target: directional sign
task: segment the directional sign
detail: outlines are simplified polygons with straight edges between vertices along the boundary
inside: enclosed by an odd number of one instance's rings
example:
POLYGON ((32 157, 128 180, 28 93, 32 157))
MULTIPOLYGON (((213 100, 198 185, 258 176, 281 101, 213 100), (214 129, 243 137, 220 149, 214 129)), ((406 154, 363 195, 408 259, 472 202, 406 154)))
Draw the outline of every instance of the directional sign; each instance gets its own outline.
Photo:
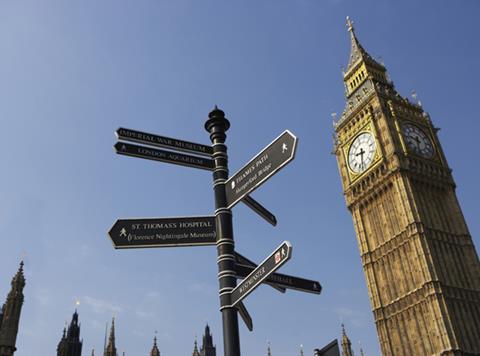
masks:
POLYGON ((243 303, 241 301, 237 303, 236 307, 238 311, 244 322, 249 330, 249 331, 253 331, 253 323, 252 319, 243 303))
POLYGON ((209 170, 213 170, 214 164, 213 160, 195 156, 186 155, 169 151, 161 150, 148 147, 135 145, 122 142, 117 142, 115 145, 116 153, 124 155, 136 157, 163 162, 209 170))
MULTIPOLYGON (((245 257, 237 252, 235 252, 236 262, 237 277, 244 278, 252 272, 254 268, 258 267, 257 266, 254 262, 245 257), (248 272, 245 272, 246 268, 248 269, 248 272), (241 275, 239 272, 240 269, 241 275)), ((282 293, 286 293, 286 289, 275 284, 266 282, 269 285, 273 288, 282 293)))
MULTIPOLYGON (((321 284, 317 281, 292 276, 278 273, 274 273, 264 280, 264 283, 285 289, 292 289, 300 291, 305 292, 316 294, 320 294, 322 289, 321 284)), ((236 268, 237 276, 240 278, 245 278, 253 271, 255 267, 237 263, 236 268)))
POLYGON ((340 356, 340 350, 338 345, 338 341, 335 339, 323 348, 321 350, 317 349, 314 350, 314 356, 340 356))
POLYGON ((292 250, 292 246, 289 241, 284 241, 281 245, 243 280, 231 293, 231 305, 234 306, 248 295, 266 279, 270 275, 291 258, 292 250))
POLYGON ((162 147, 194 153, 200 155, 211 156, 213 153, 213 148, 209 146, 181 140, 152 134, 134 130, 123 128, 119 128, 116 132, 117 138, 120 140, 135 142, 143 144, 162 147))
POLYGON ((277 222, 276 217, 259 203, 254 199, 251 196, 247 195, 242 200, 243 204, 244 203, 273 226, 276 226, 277 222))
POLYGON ((110 230, 109 235, 116 249, 127 248, 156 247, 190 246, 209 245, 214 245, 216 242, 216 225, 214 216, 201 216, 197 217, 154 218, 140 219, 123 219, 117 220, 110 230))
POLYGON ((289 131, 287 130, 276 139, 235 174, 226 181, 225 185, 227 204, 229 209, 253 191, 294 158, 297 142, 297 138, 289 131))

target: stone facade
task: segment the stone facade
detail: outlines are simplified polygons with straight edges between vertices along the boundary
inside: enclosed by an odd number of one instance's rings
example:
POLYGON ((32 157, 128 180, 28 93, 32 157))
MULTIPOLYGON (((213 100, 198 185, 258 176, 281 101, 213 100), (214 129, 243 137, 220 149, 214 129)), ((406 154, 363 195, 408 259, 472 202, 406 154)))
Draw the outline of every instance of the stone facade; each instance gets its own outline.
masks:
POLYGON ((68 330, 64 328, 62 337, 57 347, 57 356, 81 356, 82 350, 82 340, 80 340, 80 327, 77 310, 75 311, 72 317, 68 330))
POLYGON ((413 103, 399 95, 387 75, 386 68, 371 57, 360 44, 355 34, 352 22, 347 19, 351 40, 351 52, 349 64, 344 74, 347 103, 345 110, 338 122, 334 124, 336 137, 334 150, 336 154, 347 206, 352 215, 380 344, 383 355, 480 355, 480 263, 455 193, 455 184, 437 135, 437 129, 419 103, 413 103))
POLYGON ((18 271, 12 280, 11 285, 11 289, 8 295, 5 303, 4 303, 0 312, 0 356, 12 356, 16 350, 16 342, 20 318, 22 308, 24 300, 23 290, 25 286, 25 280, 23 272, 23 262, 22 260, 18 271))

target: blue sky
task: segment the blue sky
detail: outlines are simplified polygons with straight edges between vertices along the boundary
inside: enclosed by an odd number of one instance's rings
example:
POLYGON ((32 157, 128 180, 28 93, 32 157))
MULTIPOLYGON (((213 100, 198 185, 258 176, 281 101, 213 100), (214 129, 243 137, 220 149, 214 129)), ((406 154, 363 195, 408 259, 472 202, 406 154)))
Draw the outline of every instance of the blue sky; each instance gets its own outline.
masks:
POLYGON ((350 43, 344 20, 348 14, 354 20, 359 41, 374 56, 381 56, 398 90, 407 97, 413 89, 434 121, 458 186, 457 193, 478 252, 480 246, 478 140, 478 63, 480 45, 477 21, 480 5, 477 1, 355 1, 341 0, 189 1, 185 0, 97 1, 0 1, 0 232, 0 301, 7 295, 10 280, 24 251, 27 283, 16 356, 54 354, 65 321, 69 320, 78 299, 85 353, 102 350, 105 324, 115 314, 118 347, 128 355, 147 355, 156 329, 162 356, 190 355, 196 333, 200 337, 206 322, 210 323, 219 355, 223 353, 214 247, 115 251, 105 233, 119 217, 152 217, 212 214, 214 208, 210 172, 117 156, 113 151, 114 131, 121 126, 202 143, 210 142, 202 124, 216 103, 232 122, 227 139, 232 173, 287 128, 299 137, 296 159, 252 195, 277 216, 278 226, 273 228, 242 205, 233 209, 237 251, 258 262, 286 239, 293 244, 293 257, 280 271, 319 280, 324 288, 321 297, 292 291, 284 295, 262 286, 244 301, 254 321, 253 334, 240 324, 243 355, 266 355, 267 340, 271 341, 273 356, 294 356, 302 343, 307 354, 339 336, 342 319, 356 350, 360 340, 367 355, 380 354, 351 218, 345 206, 332 145, 332 113, 343 111, 344 92, 340 66, 347 65, 350 43))

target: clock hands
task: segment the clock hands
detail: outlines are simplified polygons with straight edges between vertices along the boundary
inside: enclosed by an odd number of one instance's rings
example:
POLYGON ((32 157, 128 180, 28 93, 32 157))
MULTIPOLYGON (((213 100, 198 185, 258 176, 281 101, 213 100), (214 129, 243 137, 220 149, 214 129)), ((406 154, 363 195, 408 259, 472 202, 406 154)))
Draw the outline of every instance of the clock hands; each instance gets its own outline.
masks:
POLYGON ((366 152, 366 151, 363 150, 363 147, 361 147, 360 150, 360 152, 356 154, 357 158, 359 155, 361 159, 361 169, 365 168, 363 167, 365 166, 363 157, 366 152))
POLYGON ((418 136, 413 136, 413 139, 416 143, 416 147, 419 152, 421 149, 421 144, 422 142, 418 136))
POLYGON ((362 132, 352 142, 348 151, 348 163, 350 170, 356 174, 362 173, 372 162, 374 158, 375 150, 375 140, 372 133, 368 132, 362 132))

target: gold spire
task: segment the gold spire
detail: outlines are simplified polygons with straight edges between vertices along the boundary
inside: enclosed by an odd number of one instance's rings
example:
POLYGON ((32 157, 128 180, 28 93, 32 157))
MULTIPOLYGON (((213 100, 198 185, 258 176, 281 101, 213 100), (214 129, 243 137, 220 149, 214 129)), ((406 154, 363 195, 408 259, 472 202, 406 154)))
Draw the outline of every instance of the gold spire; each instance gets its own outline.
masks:
POLYGON ((360 61, 364 61, 380 70, 383 69, 384 71, 384 66, 373 59, 370 55, 362 46, 356 36, 353 22, 348 15, 346 19, 346 24, 347 28, 350 33, 351 43, 351 47, 348 65, 344 76, 347 77, 350 71, 357 66, 360 61))
POLYGON ((345 328, 343 323, 341 324, 342 330, 342 343, 341 341, 342 349, 342 356, 353 356, 353 353, 351 347, 351 343, 346 333, 345 328))
POLYGON ((117 354, 117 352, 115 342, 115 317, 112 317, 112 321, 109 338, 108 344, 105 350, 104 355, 105 356, 116 356, 117 354))

